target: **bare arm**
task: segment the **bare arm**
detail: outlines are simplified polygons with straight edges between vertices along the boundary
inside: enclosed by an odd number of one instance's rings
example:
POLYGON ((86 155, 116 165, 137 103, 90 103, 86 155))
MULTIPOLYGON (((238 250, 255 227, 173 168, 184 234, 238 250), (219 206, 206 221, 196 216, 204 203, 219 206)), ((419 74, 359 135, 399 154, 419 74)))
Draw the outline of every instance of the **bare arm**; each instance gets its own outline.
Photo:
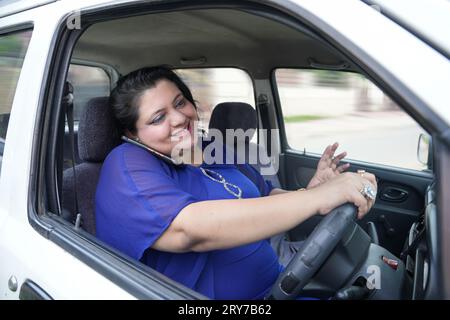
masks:
POLYGON ((293 191, 291 191, 279 188, 273 188, 270 193, 269 196, 273 196, 274 195, 287 193, 291 192, 295 192, 293 191))
POLYGON ((178 252, 191 251, 207 251, 215 249, 223 249, 250 243, 264 239, 294 227, 319 211, 317 196, 313 191, 298 194, 291 192, 268 197, 245 199, 204 201, 190 204, 181 211, 166 231, 158 240, 153 247, 159 250, 178 252))
POLYGON ((318 187, 308 190, 288 192, 283 192, 266 197, 247 199, 202 201, 188 205, 178 214, 169 227, 155 243, 152 248, 164 251, 175 252, 183 252, 194 251, 198 252, 229 248, 250 243, 261 240, 291 229, 310 217, 318 213, 325 214, 341 204, 348 202, 354 203, 359 209, 359 216, 364 215, 373 204, 367 201, 361 194, 359 190, 366 184, 372 182, 376 189, 376 182, 374 177, 369 180, 353 173, 346 173, 318 187))

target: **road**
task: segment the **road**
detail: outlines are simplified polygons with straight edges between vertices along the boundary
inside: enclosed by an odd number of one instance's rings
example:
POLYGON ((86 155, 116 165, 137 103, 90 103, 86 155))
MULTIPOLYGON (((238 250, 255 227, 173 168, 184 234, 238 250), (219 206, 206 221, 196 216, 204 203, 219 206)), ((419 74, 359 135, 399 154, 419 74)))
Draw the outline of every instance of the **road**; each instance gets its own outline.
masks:
POLYGON ((286 123, 286 128, 289 144, 295 149, 301 150, 305 147, 307 152, 322 153, 326 146, 336 141, 340 143, 339 151, 348 151, 347 158, 393 166, 420 170, 425 167, 417 161, 417 146, 420 133, 425 132, 413 120, 399 112, 385 112, 381 113, 370 113, 365 117, 355 115, 302 123, 286 123))

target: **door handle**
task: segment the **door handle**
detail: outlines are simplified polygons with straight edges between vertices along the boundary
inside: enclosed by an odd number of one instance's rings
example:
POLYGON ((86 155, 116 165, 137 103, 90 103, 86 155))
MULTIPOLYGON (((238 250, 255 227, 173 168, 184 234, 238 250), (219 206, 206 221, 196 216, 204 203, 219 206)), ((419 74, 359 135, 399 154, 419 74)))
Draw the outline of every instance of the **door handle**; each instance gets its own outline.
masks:
POLYGON ((396 187, 387 187, 382 190, 380 198, 381 199, 385 201, 392 202, 400 202, 405 201, 408 196, 408 191, 404 189, 396 187))
POLYGON ((32 281, 27 279, 22 285, 20 289, 19 295, 19 299, 22 300, 53 300, 51 296, 47 294, 44 290, 35 283, 32 281))

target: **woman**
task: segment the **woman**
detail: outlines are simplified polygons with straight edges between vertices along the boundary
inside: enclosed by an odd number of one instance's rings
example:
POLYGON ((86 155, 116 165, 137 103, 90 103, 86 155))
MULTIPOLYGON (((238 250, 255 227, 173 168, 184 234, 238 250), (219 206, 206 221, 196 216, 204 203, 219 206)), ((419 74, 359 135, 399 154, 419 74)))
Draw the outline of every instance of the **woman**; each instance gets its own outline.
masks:
POLYGON ((287 191, 273 188, 253 169, 247 165, 257 179, 265 185, 265 191, 261 195, 254 183, 233 165, 219 164, 207 165, 195 157, 196 135, 193 129, 198 118, 195 104, 189 89, 172 71, 159 67, 136 70, 121 79, 111 94, 111 105, 124 134, 135 143, 124 143, 113 150, 104 162, 96 193, 96 216, 97 236, 105 242, 173 279, 211 298, 220 299, 261 299, 266 295, 277 278, 282 268, 268 240, 271 236, 287 231, 317 213, 324 215, 334 208, 347 202, 354 203, 358 208, 358 216, 362 217, 373 206, 373 201, 362 195, 361 190, 368 185, 376 190, 375 177, 371 174, 342 173, 348 166, 336 166, 346 153, 342 153, 331 161, 338 144, 326 148, 314 177, 305 191, 287 191), (184 158, 191 164, 175 165, 136 144, 140 144, 166 156, 170 156, 181 144, 184 158))

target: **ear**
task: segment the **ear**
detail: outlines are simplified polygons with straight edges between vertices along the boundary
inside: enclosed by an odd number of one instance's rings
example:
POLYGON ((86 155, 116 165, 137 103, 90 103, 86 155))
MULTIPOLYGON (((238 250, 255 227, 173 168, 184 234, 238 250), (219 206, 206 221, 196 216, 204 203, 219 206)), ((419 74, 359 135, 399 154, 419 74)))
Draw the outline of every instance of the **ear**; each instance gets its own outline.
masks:
POLYGON ((196 100, 195 103, 193 105, 196 112, 197 120, 198 121, 200 121, 200 116, 199 112, 201 112, 201 109, 200 111, 196 103, 198 102, 196 100))
POLYGON ((129 138, 134 140, 138 140, 139 142, 139 140, 138 136, 133 134, 127 129, 125 130, 124 131, 125 135, 129 138))

